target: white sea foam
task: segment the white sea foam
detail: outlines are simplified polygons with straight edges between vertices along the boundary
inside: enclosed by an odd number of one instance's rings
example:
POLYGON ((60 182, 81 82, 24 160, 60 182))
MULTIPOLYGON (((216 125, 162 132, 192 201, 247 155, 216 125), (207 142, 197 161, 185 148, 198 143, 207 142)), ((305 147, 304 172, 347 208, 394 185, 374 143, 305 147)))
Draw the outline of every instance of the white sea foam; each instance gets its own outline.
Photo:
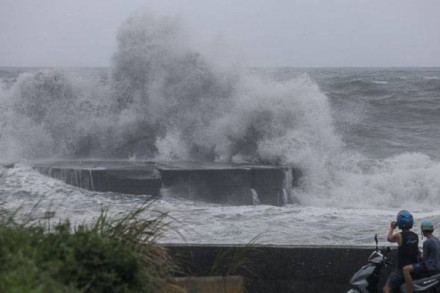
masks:
POLYGON ((89 221, 99 215, 102 208, 111 207, 112 213, 117 213, 131 210, 145 201, 144 197, 140 197, 132 198, 122 195, 110 193, 99 193, 89 191, 68 185, 61 181, 43 175, 34 170, 29 166, 21 164, 16 164, 15 168, 2 168, 0 171, 0 201, 3 206, 10 210, 19 210, 19 215, 27 217, 30 213, 33 219, 42 217, 45 211, 56 211, 56 219, 63 220, 69 218, 74 225, 89 221))
POLYGON ((327 185, 317 182, 318 178, 314 177, 309 178, 312 187, 293 191, 302 203, 311 205, 324 206, 351 207, 390 207, 394 208, 430 206, 431 207, 439 207, 440 181, 436 179, 440 174, 440 164, 432 160, 424 154, 412 154, 406 153, 381 161, 377 161, 366 168, 361 167, 362 160, 347 162, 343 162, 344 158, 340 158, 329 167, 334 169, 328 171, 330 180, 327 185), (323 190, 323 186, 328 187, 323 190))
POLYGON ((384 85, 388 84, 388 81, 375 80, 371 81, 376 84, 379 84, 384 85))
MULTIPOLYGON (((395 218, 396 208, 383 206, 371 208, 351 208, 290 205, 283 207, 262 205, 237 207, 218 205, 166 197, 160 200, 155 201, 151 208, 153 210, 169 213, 170 228, 159 241, 169 243, 215 243, 222 244, 240 243, 244 244, 252 242, 260 244, 299 245, 373 245, 373 235, 378 232, 381 243, 385 243, 385 236, 389 226, 389 222, 395 218)), ((23 212, 27 212, 33 208, 33 216, 39 218, 48 210, 56 212, 54 221, 69 218, 75 225, 92 220, 98 215, 102 207, 109 207, 112 214, 129 211, 143 203, 145 199, 143 196, 124 196, 119 194, 91 192, 67 185, 60 181, 44 176, 24 165, 19 165, 14 168, 0 170, 0 191, 2 202, 7 208, 14 209, 21 207, 23 212)), ((418 226, 422 218, 430 218, 440 223, 440 213, 437 206, 413 206, 412 211, 416 219, 415 232, 419 231, 418 226)))

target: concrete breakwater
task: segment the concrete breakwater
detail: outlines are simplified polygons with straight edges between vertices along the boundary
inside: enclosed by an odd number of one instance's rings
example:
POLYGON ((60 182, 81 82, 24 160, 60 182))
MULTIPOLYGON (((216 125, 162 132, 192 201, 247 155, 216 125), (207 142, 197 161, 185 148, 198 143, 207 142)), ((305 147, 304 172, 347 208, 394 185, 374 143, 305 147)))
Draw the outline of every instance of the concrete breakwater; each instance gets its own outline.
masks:
MULTIPOLYGON (((313 247, 293 246, 246 246, 192 245, 176 244, 166 245, 173 259, 177 261, 182 276, 235 275, 243 276, 247 292, 257 293, 308 292, 346 292, 349 288, 349 281, 355 271, 367 263, 367 259, 374 247, 311 246, 313 247)), ((379 287, 381 289, 392 267, 385 267, 382 271, 379 287)), ((396 251, 392 250, 389 256, 392 263, 396 264, 396 251)))
MULTIPOLYGON (((68 184, 90 190, 104 192, 116 192, 128 194, 146 194, 154 197, 159 196, 165 191, 179 197, 195 200, 200 200, 213 203, 237 205, 267 204, 281 206, 295 201, 290 194, 291 189, 296 186, 301 175, 300 171, 295 168, 284 166, 254 165, 198 162, 156 162, 138 161, 73 160, 69 161, 46 161, 32 162, 31 166, 43 174, 62 180, 68 184)), ((6 166, 11 167, 11 163, 6 166)))

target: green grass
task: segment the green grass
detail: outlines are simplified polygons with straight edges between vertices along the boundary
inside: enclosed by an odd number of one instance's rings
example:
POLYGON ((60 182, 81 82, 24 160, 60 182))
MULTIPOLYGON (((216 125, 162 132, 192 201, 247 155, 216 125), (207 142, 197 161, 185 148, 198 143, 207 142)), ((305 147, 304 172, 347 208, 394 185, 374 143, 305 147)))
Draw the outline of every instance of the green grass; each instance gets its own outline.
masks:
POLYGON ((15 214, 4 210, 0 210, 0 292, 154 292, 159 290, 163 287, 165 279, 171 275, 175 267, 164 248, 156 244, 156 240, 166 228, 166 214, 151 215, 149 205, 144 205, 134 211, 116 218, 110 217, 107 210, 103 210, 94 223, 72 227, 68 220, 59 223, 49 230, 45 224, 28 221, 15 221, 15 214))

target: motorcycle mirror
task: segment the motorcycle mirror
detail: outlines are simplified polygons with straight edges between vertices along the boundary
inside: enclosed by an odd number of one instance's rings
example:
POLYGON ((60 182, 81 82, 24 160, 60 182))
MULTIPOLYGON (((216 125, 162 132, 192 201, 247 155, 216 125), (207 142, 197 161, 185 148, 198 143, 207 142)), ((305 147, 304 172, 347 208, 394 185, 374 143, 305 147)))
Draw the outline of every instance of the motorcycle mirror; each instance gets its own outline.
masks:
POLYGON ((376 252, 378 249, 378 242, 377 233, 376 233, 374 238, 376 245, 376 252))

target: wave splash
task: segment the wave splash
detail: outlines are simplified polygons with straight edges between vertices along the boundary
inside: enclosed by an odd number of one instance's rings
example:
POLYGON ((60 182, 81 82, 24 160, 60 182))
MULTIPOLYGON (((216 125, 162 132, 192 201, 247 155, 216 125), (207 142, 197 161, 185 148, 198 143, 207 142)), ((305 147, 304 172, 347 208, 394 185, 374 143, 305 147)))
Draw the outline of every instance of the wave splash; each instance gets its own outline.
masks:
POLYGON ((0 160, 7 161, 50 158, 133 158, 171 160, 200 160, 294 165, 302 170, 304 175, 299 186, 292 191, 295 201, 305 205, 360 206, 401 206, 410 202, 437 203, 440 189, 440 182, 435 175, 440 174, 440 165, 422 154, 406 154, 381 161, 372 162, 358 154, 346 150, 333 125, 332 110, 328 99, 308 76, 304 75, 282 82, 277 82, 266 76, 239 69, 221 70, 190 47, 186 33, 177 19, 135 13, 121 27, 117 35, 118 45, 108 80, 91 79, 62 71, 43 71, 22 74, 10 90, 0 90, 0 109, 3 114, 0 118, 0 160))
POLYGON ((190 48, 185 40, 186 34, 176 19, 155 17, 151 15, 134 14, 121 27, 118 33, 118 47, 114 57, 109 81, 104 83, 97 80, 88 80, 63 71, 44 71, 22 74, 9 92, 2 94, 2 107, 8 112, 2 119, 2 135, 0 145, 2 158, 12 160, 23 158, 28 159, 55 157, 79 158, 84 157, 124 158, 199 159, 217 161, 235 161, 281 163, 295 162, 309 154, 310 149, 341 144, 334 133, 328 100, 309 77, 304 76, 282 83, 278 83, 266 77, 239 70, 222 71, 218 69, 201 55, 190 48))

